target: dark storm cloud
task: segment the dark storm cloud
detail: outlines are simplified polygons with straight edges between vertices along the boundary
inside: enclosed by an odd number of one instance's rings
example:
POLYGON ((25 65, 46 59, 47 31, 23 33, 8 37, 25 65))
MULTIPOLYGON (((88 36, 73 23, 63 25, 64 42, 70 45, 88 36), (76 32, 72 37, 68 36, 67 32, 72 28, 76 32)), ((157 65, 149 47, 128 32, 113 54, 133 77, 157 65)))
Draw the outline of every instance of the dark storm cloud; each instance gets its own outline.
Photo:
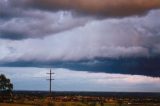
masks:
POLYGON ((22 8, 17 7, 17 8, 12 6, 11 3, 11 1, 5 0, 1 0, 0 3, 0 19, 9 19, 13 17, 17 17, 21 15, 22 13, 22 8))
POLYGON ((160 8, 160 1, 158 0, 116 0, 14 0, 8 1, 2 0, 0 3, 1 7, 0 8, 0 14, 5 17, 20 15, 22 9, 23 10, 36 9, 52 11, 58 11, 62 10, 75 11, 76 14, 90 15, 98 17, 122 17, 136 15, 140 15, 144 14, 150 10, 160 8))
POLYGON ((100 16, 111 17, 121 17, 135 15, 143 14, 152 9, 156 9, 160 8, 160 1, 158 0, 23 0, 21 1, 13 0, 12 3, 15 6, 29 7, 47 10, 51 10, 55 11, 60 10, 73 10, 81 13, 84 14, 100 16))
POLYGON ((29 38, 42 38, 51 35, 68 30, 75 28, 79 26, 82 26, 92 18, 88 17, 81 17, 73 18, 71 13, 69 12, 62 12, 64 11, 54 13, 48 12, 42 12, 38 10, 30 10, 21 12, 23 14, 18 14, 15 16, 11 15, 11 14, 8 16, 4 16, 0 18, 0 38, 7 39, 19 40, 29 38), (10 20, 9 18, 10 16, 10 20))
POLYGON ((13 31, 14 32, 4 31, 0 31, 0 38, 5 39, 19 40, 26 38, 26 34, 25 36, 24 33, 15 32, 13 31))
POLYGON ((44 62, 36 61, 19 61, 15 62, 1 63, 1 66, 18 67, 38 67, 59 68, 67 68, 73 70, 81 71, 96 72, 114 73, 119 74, 126 74, 137 75, 141 75, 155 77, 160 77, 160 57, 155 57, 151 58, 123 58, 115 59, 111 58, 91 60, 73 61, 61 61, 57 62, 53 61, 44 62))
POLYGON ((0 38, 7 39, 12 39, 17 40, 29 38, 40 38, 58 33, 76 28, 84 25, 88 22, 92 20, 96 17, 104 17, 102 18, 111 17, 122 17, 136 15, 140 15, 145 13, 153 9, 158 9, 160 6, 160 1, 158 0, 131 0, 133 1, 125 0, 104 0, 102 1, 96 0, 45 0, 1 0, 0 3, 0 38))
POLYGON ((126 74, 133 74, 160 77, 160 60, 159 56, 160 52, 160 33, 159 10, 150 11, 151 9, 160 9, 160 0, 90 0, 0 0, 0 61, 1 66, 18 67, 52 67, 67 68, 77 70, 81 70, 93 72, 119 73, 126 74), (148 14, 142 17, 136 17, 132 15, 135 15, 139 16, 149 12, 148 14), (103 17, 103 20, 98 19, 94 17, 103 17), (34 38, 42 38, 45 37, 44 39, 32 39, 34 38), (93 60, 97 58, 105 58, 103 59, 93 60), (10 40, 18 40, 13 42, 10 40), (116 17, 113 19, 109 17, 116 17), (10 39, 9 41, 3 39, 10 39), (31 39, 25 39, 30 37, 31 39), (85 59, 85 61, 80 61, 85 59), (57 36, 53 35, 57 34, 57 36), (59 61, 61 62, 54 62, 59 61))
POLYGON ((34 1, 27 0, 29 1, 21 0, 1 0, 0 3, 0 38, 5 39, 15 40, 19 40, 29 38, 41 38, 61 32, 72 29, 79 26, 82 26, 92 18, 88 17, 79 17, 75 18, 73 17, 71 12, 69 11, 59 11, 53 12, 45 11, 41 11, 41 9, 32 9, 34 8, 30 7, 32 5, 28 2, 36 2, 33 0, 34 1))

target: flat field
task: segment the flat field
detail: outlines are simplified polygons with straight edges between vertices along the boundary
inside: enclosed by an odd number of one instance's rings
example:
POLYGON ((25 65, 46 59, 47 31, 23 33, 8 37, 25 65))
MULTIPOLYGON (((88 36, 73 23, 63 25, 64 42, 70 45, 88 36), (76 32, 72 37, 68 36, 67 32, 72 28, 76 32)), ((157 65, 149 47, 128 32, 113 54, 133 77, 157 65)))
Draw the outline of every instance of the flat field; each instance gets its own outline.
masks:
POLYGON ((96 103, 90 103, 86 104, 78 102, 64 102, 66 103, 59 102, 55 102, 57 103, 52 104, 54 103, 50 104, 36 104, 30 105, 32 104, 28 105, 30 104, 16 104, 4 103, 0 103, 0 106, 160 106, 160 104, 121 104, 123 105, 116 104, 112 104, 106 103, 103 105, 96 103))
POLYGON ((35 105, 30 105, 20 104, 16 104, 4 103, 0 103, 0 106, 33 106, 35 105))

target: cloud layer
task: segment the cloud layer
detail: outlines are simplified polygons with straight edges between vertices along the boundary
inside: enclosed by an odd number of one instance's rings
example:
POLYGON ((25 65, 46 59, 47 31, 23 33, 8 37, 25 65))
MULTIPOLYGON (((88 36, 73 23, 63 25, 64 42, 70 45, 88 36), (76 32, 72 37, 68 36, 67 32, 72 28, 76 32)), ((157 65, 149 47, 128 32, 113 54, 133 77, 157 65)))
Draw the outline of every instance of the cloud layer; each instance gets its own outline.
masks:
POLYGON ((102 0, 104 1, 94 0, 90 1, 90 0, 56 0, 7 0, 1 0, 0 3, 0 37, 6 39, 11 39, 18 40, 28 38, 39 38, 68 30, 85 25, 90 21, 94 19, 101 18, 106 19, 104 18, 119 17, 124 17, 128 16, 141 15, 145 14, 149 11, 155 9, 159 9, 160 7, 160 1, 158 0, 131 0, 133 1, 125 0, 102 0))
POLYGON ((80 17, 74 18, 71 13, 72 12, 67 12, 63 11, 54 13, 47 12, 43 12, 43 15, 40 11, 36 10, 34 12, 34 10, 32 11, 28 11, 24 14, 30 15, 25 17, 20 17, 12 18, 8 20, 2 20, 0 23, 1 23, 0 28, 0 37, 4 39, 8 39, 19 40, 29 38, 42 38, 49 35, 61 32, 72 29, 77 27, 82 26, 86 23, 91 19, 93 18, 89 17, 80 17))
POLYGON ((53 67, 62 67, 77 70, 84 70, 92 72, 106 72, 113 73, 134 74, 160 77, 160 68, 158 64, 160 63, 160 21, 158 21, 160 17, 160 12, 159 8, 160 4, 160 0, 131 0, 133 1, 125 0, 105 0, 101 1, 97 0, 51 0, 1 0, 0 3, 0 66, 14 66, 53 67))
POLYGON ((101 16, 116 17, 127 16, 141 14, 146 12, 152 9, 155 9, 160 8, 160 1, 158 0, 151 0, 153 1, 147 0, 131 0, 133 1, 125 0, 105 0, 101 1, 97 0, 60 0, 25 0, 19 1, 15 0, 12 3, 16 5, 15 6, 19 5, 18 6, 23 4, 24 5, 27 7, 39 8, 41 9, 52 10, 56 11, 57 10, 71 10, 80 12, 84 14, 88 14, 101 16))
MULTIPOLYGON (((1 40, 1 49, 5 51, 4 55, 1 55, 1 60, 9 61, 14 60, 14 61, 19 60, 26 60, 49 61, 53 61, 51 60, 57 61, 61 60, 62 61, 71 61, 88 60, 98 58, 116 58, 125 57, 129 58, 131 57, 135 58, 142 57, 154 57, 159 56, 160 52, 160 36, 159 32, 160 26, 160 22, 156 20, 158 20, 160 16, 159 14, 160 12, 159 10, 150 12, 147 16, 139 18, 135 17, 131 17, 122 19, 117 19, 95 20, 91 21, 87 24, 83 26, 79 27, 75 27, 71 30, 62 32, 57 34, 52 34, 49 36, 42 39, 28 39, 16 41, 8 40, 1 40)), ((23 27, 23 25, 17 25, 13 20, 13 24, 7 25, 9 27, 14 26, 7 30, 13 30, 15 25, 16 31, 19 28, 23 27)), ((43 32, 45 28, 37 28, 43 32)), ((26 31, 26 34, 30 32, 32 29, 26 31)), ((31 37, 35 35, 30 34, 31 37)), ((7 29, 7 27, 3 29, 7 29)), ((27 27, 26 29, 31 27, 27 27)), ((33 23, 35 22, 30 22, 33 23)))

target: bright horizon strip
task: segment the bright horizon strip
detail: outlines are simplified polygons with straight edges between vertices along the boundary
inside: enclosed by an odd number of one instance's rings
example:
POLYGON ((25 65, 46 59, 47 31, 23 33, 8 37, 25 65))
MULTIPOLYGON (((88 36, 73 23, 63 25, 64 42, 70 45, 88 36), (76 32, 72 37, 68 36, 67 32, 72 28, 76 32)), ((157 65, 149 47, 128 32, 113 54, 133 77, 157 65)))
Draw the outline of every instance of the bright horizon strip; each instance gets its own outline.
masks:
MULTIPOLYGON (((60 68, 53 68, 52 71, 56 74, 52 77, 55 79, 52 83, 53 83, 52 90, 55 91, 92 91, 119 92, 160 92, 160 78, 156 78, 144 76, 136 75, 113 74, 103 73, 91 73, 84 71, 77 71, 60 68)), ((24 67, 0 67, 0 74, 4 74, 9 78, 10 78, 14 85, 14 90, 29 90, 44 91, 48 91, 49 87, 49 82, 45 79, 49 77, 46 73, 49 72, 49 68, 44 68, 24 67)))

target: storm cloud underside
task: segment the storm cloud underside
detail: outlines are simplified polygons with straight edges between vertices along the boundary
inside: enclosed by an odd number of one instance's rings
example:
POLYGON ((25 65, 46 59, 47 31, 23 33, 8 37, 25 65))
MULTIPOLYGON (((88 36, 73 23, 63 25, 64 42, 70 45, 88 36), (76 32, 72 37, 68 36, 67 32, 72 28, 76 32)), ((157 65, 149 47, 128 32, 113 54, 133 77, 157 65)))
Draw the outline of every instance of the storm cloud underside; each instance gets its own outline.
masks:
POLYGON ((75 70, 94 72, 119 73, 126 74, 134 74, 151 76, 156 77, 160 77, 160 66, 159 68, 160 60, 160 22, 158 21, 160 17, 160 0, 131 0, 133 1, 125 0, 105 0, 101 1, 97 0, 51 0, 0 0, 0 62, 1 66, 24 67, 54 67, 67 68, 75 70))
POLYGON ((55 11, 62 10, 70 10, 77 11, 83 14, 87 14, 96 15, 100 16, 100 15, 108 17, 117 17, 134 15, 141 14, 146 12, 152 9, 156 9, 160 8, 160 1, 158 0, 151 0, 153 1, 147 0, 131 0, 133 1, 125 0, 105 0, 101 1, 97 0, 60 0, 20 0, 22 1, 13 0, 12 4, 15 6, 19 6, 23 5, 25 7, 29 7, 41 9, 51 10, 55 11))

